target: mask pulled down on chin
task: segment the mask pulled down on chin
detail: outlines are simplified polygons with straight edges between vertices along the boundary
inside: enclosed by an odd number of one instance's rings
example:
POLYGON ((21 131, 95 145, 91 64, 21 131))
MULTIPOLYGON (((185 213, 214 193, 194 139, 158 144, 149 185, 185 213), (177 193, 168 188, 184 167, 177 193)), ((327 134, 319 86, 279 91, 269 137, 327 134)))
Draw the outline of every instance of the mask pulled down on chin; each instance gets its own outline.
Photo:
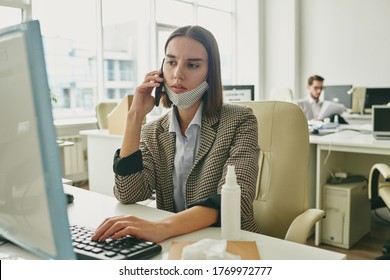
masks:
POLYGON ((178 94, 173 91, 167 86, 166 87, 166 92, 169 98, 175 106, 176 106, 181 109, 185 109, 190 107, 198 101, 203 95, 208 88, 208 83, 205 81, 199 85, 195 88, 191 90, 183 92, 178 94))

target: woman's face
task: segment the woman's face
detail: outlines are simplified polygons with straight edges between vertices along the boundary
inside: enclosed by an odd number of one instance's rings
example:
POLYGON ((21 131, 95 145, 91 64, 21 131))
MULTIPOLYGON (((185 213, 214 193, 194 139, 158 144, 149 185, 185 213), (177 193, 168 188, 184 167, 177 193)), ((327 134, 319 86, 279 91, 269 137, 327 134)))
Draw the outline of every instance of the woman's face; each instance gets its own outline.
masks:
POLYGON ((170 87, 172 91, 179 94, 180 93, 194 89, 204 81, 206 80, 208 72, 208 55, 206 50, 202 44, 192 38, 183 36, 179 36, 172 39, 167 46, 165 60, 163 70, 165 83, 170 87))

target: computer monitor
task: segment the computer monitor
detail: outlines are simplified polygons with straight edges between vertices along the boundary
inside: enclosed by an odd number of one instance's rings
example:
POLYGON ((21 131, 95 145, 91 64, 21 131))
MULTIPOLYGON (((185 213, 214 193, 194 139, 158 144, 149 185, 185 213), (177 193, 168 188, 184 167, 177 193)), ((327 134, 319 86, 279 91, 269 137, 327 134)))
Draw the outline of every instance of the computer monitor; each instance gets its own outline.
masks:
POLYGON ((347 108, 352 108, 352 95, 350 91, 352 89, 352 85, 326 85, 328 86, 324 86, 324 100, 332 101, 333 102, 342 104, 347 108))
POLYGON ((377 139, 381 139, 390 140, 390 106, 382 105, 373 105, 372 108, 372 118, 373 132, 373 136, 377 139))
POLYGON ((32 21, 0 30, 0 128, 0 236, 46 259, 76 259, 72 248, 67 211, 66 197, 63 190, 59 149, 56 142, 56 133, 53 122, 51 101, 46 72, 40 27, 38 21, 32 21))
POLYGON ((365 112, 370 113, 373 105, 385 105, 390 102, 390 88, 366 88, 365 98, 364 109, 365 112))
POLYGON ((239 101, 249 101, 254 100, 254 85, 224 85, 223 88, 223 98, 224 102, 239 101))

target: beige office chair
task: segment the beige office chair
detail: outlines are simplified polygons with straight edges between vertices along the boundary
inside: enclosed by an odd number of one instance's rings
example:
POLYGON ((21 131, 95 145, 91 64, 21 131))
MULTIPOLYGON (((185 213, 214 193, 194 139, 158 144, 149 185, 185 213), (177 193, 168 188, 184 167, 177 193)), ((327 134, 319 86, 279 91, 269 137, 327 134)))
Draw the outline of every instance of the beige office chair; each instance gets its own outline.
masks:
MULTIPOLYGON (((381 163, 377 163, 372 166, 369 177, 369 185, 368 194, 371 204, 371 209, 381 208, 382 207, 386 207, 390 209, 390 167, 386 164, 381 163)), ((390 239, 384 245, 382 249, 383 255, 376 258, 377 259, 386 260, 390 260, 390 239)))
POLYGON ((308 177, 310 152, 309 141, 309 135, 306 117, 300 108, 293 103, 277 101, 250 101, 237 103, 250 106, 258 119, 259 131, 259 144, 261 150, 259 160, 259 172, 256 197, 254 203, 254 213, 255 219, 261 229, 263 234, 304 244, 307 239, 314 224, 325 216, 325 211, 317 209, 308 209, 308 177))
POLYGON ((386 164, 381 163, 377 163, 372 166, 370 173, 369 180, 369 184, 368 195, 371 202, 371 208, 373 209, 386 206, 390 209, 390 167, 386 164))
POLYGON ((101 129, 107 129, 108 127, 108 115, 117 105, 117 103, 112 101, 108 101, 104 102, 101 102, 96 105, 96 113, 98 128, 101 129))
POLYGON ((269 100, 274 101, 278 101, 293 102, 293 94, 291 89, 289 88, 284 87, 282 88, 273 88, 270 93, 270 97, 269 100))

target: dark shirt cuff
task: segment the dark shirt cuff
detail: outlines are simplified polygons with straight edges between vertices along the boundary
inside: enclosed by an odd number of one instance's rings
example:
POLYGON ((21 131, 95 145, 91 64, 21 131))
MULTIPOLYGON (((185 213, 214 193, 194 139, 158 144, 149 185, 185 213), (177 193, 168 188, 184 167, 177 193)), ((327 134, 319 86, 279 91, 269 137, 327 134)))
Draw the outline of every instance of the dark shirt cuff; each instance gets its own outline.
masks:
POLYGON ((142 152, 139 150, 132 154, 126 157, 122 158, 119 157, 120 149, 118 149, 115 154, 114 156, 113 165, 113 169, 114 173, 120 176, 125 176, 133 174, 142 171, 143 169, 142 152))
POLYGON ((196 206, 202 206, 210 208, 217 209, 218 211, 218 221, 214 224, 211 226, 215 227, 220 227, 221 225, 221 195, 219 194, 215 194, 206 198, 196 202, 189 205, 188 204, 188 208, 190 208, 196 206))

